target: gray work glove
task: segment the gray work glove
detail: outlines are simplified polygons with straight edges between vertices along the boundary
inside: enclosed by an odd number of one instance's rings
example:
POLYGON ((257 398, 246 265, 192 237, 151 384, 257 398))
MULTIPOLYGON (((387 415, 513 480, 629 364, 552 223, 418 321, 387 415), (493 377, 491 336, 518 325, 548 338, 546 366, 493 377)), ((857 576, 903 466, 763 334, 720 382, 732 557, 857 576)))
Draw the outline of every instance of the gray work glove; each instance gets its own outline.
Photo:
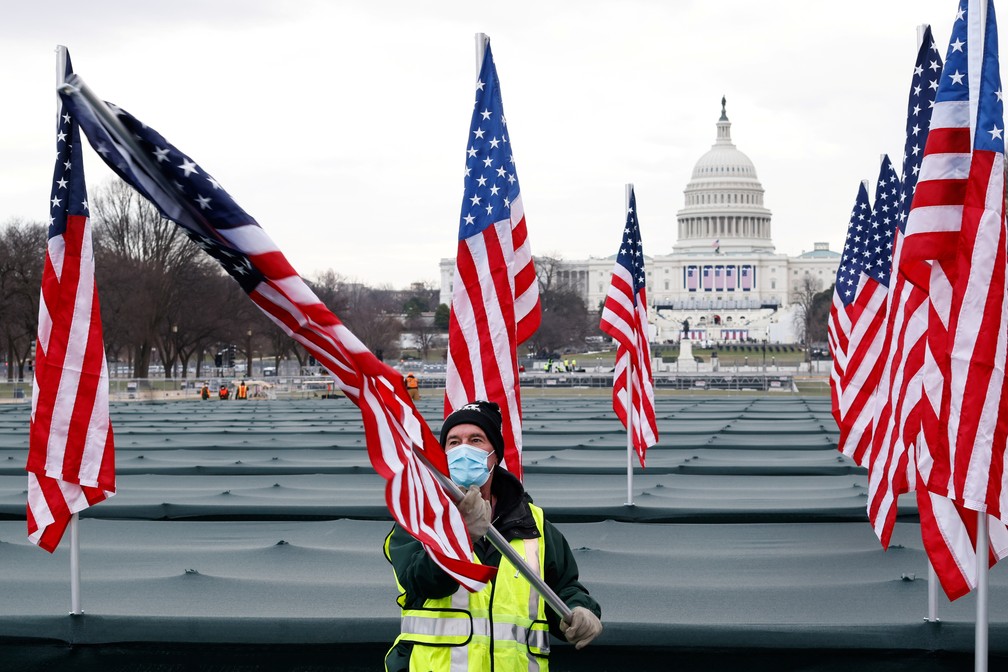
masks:
POLYGON ((491 503, 483 499, 478 486, 472 484, 466 491, 464 497, 456 504, 462 516, 471 539, 475 540, 485 535, 491 523, 491 503))
POLYGON ((561 621, 560 627, 569 643, 575 644, 575 648, 579 650, 586 646, 602 632, 603 628, 599 618, 590 610, 581 606, 573 607, 569 624, 566 619, 561 621))

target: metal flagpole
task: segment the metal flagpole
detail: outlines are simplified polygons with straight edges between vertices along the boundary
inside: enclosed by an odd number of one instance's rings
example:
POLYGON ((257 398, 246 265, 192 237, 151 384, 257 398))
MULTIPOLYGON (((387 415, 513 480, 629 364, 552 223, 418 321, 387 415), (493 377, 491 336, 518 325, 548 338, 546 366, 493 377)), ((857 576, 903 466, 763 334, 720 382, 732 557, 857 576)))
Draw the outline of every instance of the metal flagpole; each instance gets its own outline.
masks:
POLYGON ((928 559, 928 615, 926 621, 933 623, 938 622, 937 613, 937 577, 932 563, 928 559))
MULTIPOLYGON (((975 672, 988 672, 988 639, 989 617, 988 609, 989 537, 987 511, 977 511, 977 538, 976 542, 977 590, 975 629, 975 672)), ((982 63, 986 60, 985 47, 987 0, 970 0, 968 7, 969 17, 978 16, 980 21, 970 21, 967 40, 968 45, 969 69, 970 137, 972 146, 977 131, 976 126, 982 70, 982 63)))
POLYGON ((975 638, 975 672, 987 672, 988 666, 988 599, 989 547, 988 524, 986 512, 977 511, 977 537, 976 544, 977 588, 975 638))
POLYGON ((475 33, 476 59, 476 66, 477 78, 481 70, 483 60, 485 51, 485 47, 489 37, 484 33, 475 33))
MULTIPOLYGON (((79 518, 78 513, 74 513, 71 517, 69 525, 70 537, 70 569, 71 615, 82 615, 80 595, 80 559, 79 518)), ((64 85, 68 53, 66 47, 62 45, 57 45, 56 50, 57 55, 56 80, 57 91, 64 85)))
POLYGON ((81 577, 80 566, 80 546, 79 523, 79 513, 74 513, 71 518, 70 525, 70 574, 71 596, 71 615, 81 615, 83 612, 81 607, 80 590, 80 581, 81 577))
MULTIPOLYGON (((626 376, 626 400, 625 405, 627 421, 627 498, 625 506, 634 506, 633 495, 633 464, 632 460, 633 454, 633 398, 632 394, 633 380, 632 376, 634 362, 629 349, 626 354, 627 359, 626 376)), ((625 211, 629 214, 630 200, 633 189, 633 184, 629 183, 625 185, 625 211)), ((634 300, 638 299, 635 294, 634 300)))
MULTIPOLYGON (((938 621, 937 614, 937 577, 933 566, 929 558, 928 561, 928 608, 926 622, 936 623, 938 621)), ((924 36, 929 24, 919 24, 916 29, 916 46, 918 52, 923 44, 924 36)))

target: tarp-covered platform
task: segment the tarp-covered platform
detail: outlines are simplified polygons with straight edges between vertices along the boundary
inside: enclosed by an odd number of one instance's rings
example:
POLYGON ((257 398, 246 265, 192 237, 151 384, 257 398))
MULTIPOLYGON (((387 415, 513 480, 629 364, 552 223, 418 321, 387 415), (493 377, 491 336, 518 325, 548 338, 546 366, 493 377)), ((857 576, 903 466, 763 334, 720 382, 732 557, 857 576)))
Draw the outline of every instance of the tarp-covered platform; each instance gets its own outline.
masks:
MULTIPOLYGON (((974 596, 939 603, 939 623, 927 623, 927 566, 911 496, 902 501, 893 546, 884 553, 865 518, 866 476, 838 451, 828 398, 659 397, 660 445, 648 451, 647 470, 634 470, 634 507, 627 506, 625 434, 605 397, 526 399, 526 487, 574 548, 583 581, 602 604, 605 633, 583 653, 555 641, 553 669, 953 670, 972 666, 974 596)), ((0 670, 94 669, 153 670, 381 669, 381 658, 399 628, 394 583, 380 546, 390 527, 381 481, 368 464, 358 410, 344 400, 127 404, 113 406, 119 478, 117 496, 85 512, 81 521, 83 616, 69 617, 68 540, 52 556, 28 543, 24 529, 28 406, 0 406, 0 670)), ((1008 669, 1008 577, 1000 565, 990 573, 991 669, 1008 669)), ((440 400, 431 398, 420 407, 437 430, 440 400)))

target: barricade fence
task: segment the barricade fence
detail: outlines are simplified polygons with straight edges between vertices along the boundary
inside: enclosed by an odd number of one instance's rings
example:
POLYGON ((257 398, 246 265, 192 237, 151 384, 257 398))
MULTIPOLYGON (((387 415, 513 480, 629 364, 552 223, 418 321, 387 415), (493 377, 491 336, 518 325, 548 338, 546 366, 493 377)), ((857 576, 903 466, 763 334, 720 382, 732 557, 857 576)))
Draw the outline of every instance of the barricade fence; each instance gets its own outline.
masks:
MULTIPOLYGON (((330 376, 282 376, 253 379, 234 377, 212 377, 199 380, 162 378, 110 378, 110 400, 115 401, 156 401, 200 399, 205 382, 208 396, 211 400, 222 400, 222 388, 227 388, 227 401, 236 399, 238 385, 244 380, 247 386, 247 399, 277 399, 338 398, 343 396, 330 376)), ((811 374, 797 375, 789 371, 721 370, 684 373, 658 372, 654 374, 655 390, 707 391, 828 392, 828 380, 824 375, 811 374)), ((609 388, 613 387, 613 372, 579 371, 562 373, 524 372, 519 375, 522 388, 542 389, 609 388)), ((0 403, 31 403, 32 381, 0 381, 0 403)), ((426 390, 443 389, 446 381, 444 373, 428 373, 419 378, 420 388, 426 390)))

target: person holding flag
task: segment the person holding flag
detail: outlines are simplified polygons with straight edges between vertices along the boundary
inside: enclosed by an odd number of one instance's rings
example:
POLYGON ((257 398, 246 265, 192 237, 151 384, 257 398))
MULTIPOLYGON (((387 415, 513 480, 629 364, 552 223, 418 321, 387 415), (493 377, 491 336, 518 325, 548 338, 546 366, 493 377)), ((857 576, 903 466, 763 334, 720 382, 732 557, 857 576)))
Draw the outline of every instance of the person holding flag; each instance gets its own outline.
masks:
POLYGON ((495 581, 477 592, 468 593, 433 561, 417 540, 396 524, 385 540, 385 554, 394 570, 402 613, 402 630, 386 657, 386 670, 486 670, 547 669, 550 633, 583 648, 602 632, 601 608, 580 582, 577 563, 563 534, 546 519, 542 510, 534 504, 519 480, 503 467, 504 445, 501 410, 494 402, 475 401, 448 415, 439 432, 453 482, 468 490, 459 505, 479 563, 498 568, 495 581), (491 521, 521 557, 572 610, 569 622, 549 609, 524 576, 484 537, 491 521))

